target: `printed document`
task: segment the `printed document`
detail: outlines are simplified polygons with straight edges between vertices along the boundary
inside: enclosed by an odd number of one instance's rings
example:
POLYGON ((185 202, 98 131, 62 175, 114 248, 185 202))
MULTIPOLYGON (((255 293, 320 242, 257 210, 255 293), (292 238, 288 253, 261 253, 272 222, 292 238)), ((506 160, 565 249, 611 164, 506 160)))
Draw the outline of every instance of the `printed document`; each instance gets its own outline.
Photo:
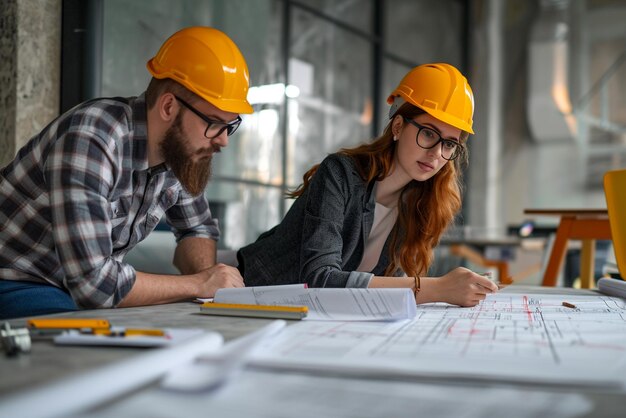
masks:
POLYGON ((214 303, 249 304, 256 305, 307 306, 309 310, 308 316, 303 320, 379 321, 389 321, 414 318, 416 314, 416 306, 413 292, 409 288, 378 289, 344 288, 317 288, 311 289, 300 286, 274 286, 218 289, 214 299, 214 303))

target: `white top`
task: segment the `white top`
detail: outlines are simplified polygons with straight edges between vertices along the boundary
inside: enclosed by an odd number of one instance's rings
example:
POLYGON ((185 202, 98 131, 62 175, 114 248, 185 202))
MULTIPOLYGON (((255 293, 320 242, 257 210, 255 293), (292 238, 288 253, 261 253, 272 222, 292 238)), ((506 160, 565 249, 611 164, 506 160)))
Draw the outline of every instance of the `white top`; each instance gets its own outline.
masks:
POLYGON ((373 225, 365 245, 364 255, 359 266, 355 270, 363 272, 371 272, 378 263, 382 250, 387 238, 393 227, 397 218, 397 206, 389 207, 384 206, 376 202, 373 225))

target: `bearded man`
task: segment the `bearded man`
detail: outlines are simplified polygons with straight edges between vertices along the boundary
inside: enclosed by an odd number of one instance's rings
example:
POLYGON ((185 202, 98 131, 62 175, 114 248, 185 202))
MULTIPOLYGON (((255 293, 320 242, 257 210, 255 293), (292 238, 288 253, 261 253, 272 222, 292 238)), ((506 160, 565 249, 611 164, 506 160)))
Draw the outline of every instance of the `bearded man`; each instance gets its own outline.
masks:
POLYGON ((244 286, 238 269, 216 263, 216 242, 219 237, 217 221, 212 218, 204 191, 210 177, 212 157, 228 144, 228 138, 241 124, 240 114, 253 112, 247 97, 249 75, 246 63, 238 48, 228 36, 217 30, 205 27, 190 27, 179 31, 169 38, 146 66, 153 77, 146 91, 138 97, 96 99, 80 104, 59 117, 31 139, 0 173, 0 318, 11 318, 90 308, 105 308, 160 304, 198 297, 211 298, 218 288, 244 286), (125 254, 150 233, 163 216, 176 236, 177 246, 173 262, 182 275, 162 275, 139 272, 123 261, 125 254))

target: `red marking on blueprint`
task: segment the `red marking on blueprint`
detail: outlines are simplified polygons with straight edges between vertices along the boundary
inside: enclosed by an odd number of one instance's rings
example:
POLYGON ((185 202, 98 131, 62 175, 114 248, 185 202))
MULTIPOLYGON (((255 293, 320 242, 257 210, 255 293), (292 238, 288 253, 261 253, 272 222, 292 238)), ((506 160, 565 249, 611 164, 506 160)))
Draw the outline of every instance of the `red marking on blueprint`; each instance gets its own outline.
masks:
POLYGON ((529 322, 532 322, 532 314, 529 308, 528 303, 528 298, 525 294, 523 297, 523 309, 527 314, 529 322))

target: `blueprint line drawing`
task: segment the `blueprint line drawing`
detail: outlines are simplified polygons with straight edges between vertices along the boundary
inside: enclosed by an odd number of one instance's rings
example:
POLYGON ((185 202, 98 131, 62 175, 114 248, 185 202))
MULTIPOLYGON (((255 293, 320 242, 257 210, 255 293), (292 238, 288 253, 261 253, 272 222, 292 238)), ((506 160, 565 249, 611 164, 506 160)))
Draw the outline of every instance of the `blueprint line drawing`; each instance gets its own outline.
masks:
POLYGON ((415 319, 391 322, 313 322, 297 324, 286 328, 283 333, 265 347, 258 359, 260 363, 295 367, 314 368, 324 367, 335 370, 365 370, 414 375, 432 375, 506 379, 545 383, 609 383, 623 385, 626 380, 626 304, 624 300, 605 296, 585 296, 500 293, 488 296, 486 300, 471 309, 440 303, 418 305, 415 319), (565 301, 577 307, 573 309, 562 305, 565 301))

